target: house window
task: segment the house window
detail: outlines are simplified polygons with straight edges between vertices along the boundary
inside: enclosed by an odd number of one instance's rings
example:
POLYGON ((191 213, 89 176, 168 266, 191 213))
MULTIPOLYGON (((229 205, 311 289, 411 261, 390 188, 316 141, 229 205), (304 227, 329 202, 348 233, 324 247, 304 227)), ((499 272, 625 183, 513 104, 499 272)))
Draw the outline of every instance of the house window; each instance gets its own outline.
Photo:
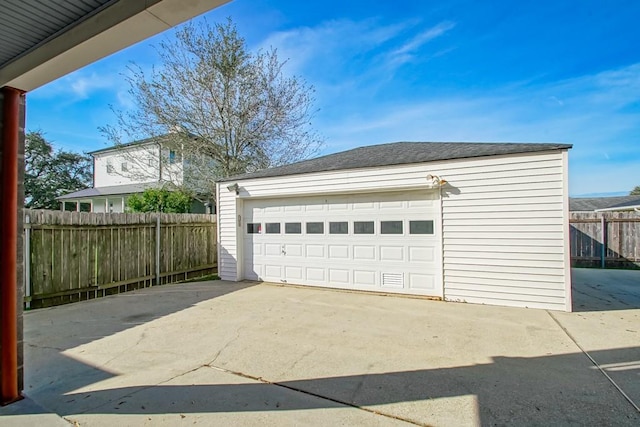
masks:
POLYGON ((323 234, 324 232, 324 223, 322 222, 310 222, 306 223, 306 233, 309 234, 323 234))
POLYGON ((123 172, 127 172, 128 170, 128 166, 127 162, 122 162, 121 165, 121 171, 123 172))
POLYGON ((169 153, 169 162, 170 164, 174 164, 176 161, 176 154, 175 150, 170 150, 169 153))
POLYGON ((380 231, 381 234, 403 234, 403 221, 381 221, 380 226, 381 226, 380 231))
POLYGON ((113 174, 114 172, 114 167, 111 161, 108 161, 106 167, 108 175, 109 174, 113 174))
POLYGON ((281 224, 279 223, 267 223, 266 222, 265 227, 266 234, 280 234, 281 230, 281 224))
POLYGON ((329 233, 332 234, 348 234, 348 222, 344 221, 346 222, 330 222, 329 233))
POLYGON ((285 223, 285 233, 288 234, 301 234, 301 223, 297 222, 295 223, 285 223))
POLYGON ((151 156, 149 159, 148 157, 148 166, 150 167, 154 167, 154 160, 151 156))
POLYGON ((372 221, 354 221, 354 234, 374 234, 374 222, 372 221))
POLYGON ((409 234, 434 234, 434 222, 431 220, 411 220, 410 223, 410 227, 409 234))

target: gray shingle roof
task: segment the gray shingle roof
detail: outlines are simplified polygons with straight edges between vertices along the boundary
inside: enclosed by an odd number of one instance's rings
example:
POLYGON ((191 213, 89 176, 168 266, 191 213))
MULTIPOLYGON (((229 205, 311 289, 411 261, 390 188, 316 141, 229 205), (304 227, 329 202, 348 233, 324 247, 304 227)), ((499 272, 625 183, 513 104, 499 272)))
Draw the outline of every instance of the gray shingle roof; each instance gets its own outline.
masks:
POLYGON ((640 196, 624 196, 606 197, 584 198, 570 198, 569 203, 569 211, 593 211, 601 209, 618 208, 630 208, 640 204, 640 196))
MULTIPOLYGON (((122 143, 100 149, 91 151, 86 153, 91 155, 101 153, 118 150, 120 150, 127 147, 141 145, 154 143, 159 144, 167 143, 172 141, 181 140, 185 137, 181 134, 173 133, 175 134, 166 134, 147 138, 126 143, 122 143)), ((196 138, 195 135, 189 134, 189 138, 196 138)))
POLYGON ((86 153, 91 155, 106 152, 117 150, 128 147, 132 146, 141 145, 152 143, 161 143, 168 138, 165 136, 161 136, 159 137, 152 137, 140 140, 133 141, 131 142, 118 144, 100 149, 94 150, 86 153))
POLYGON ((540 143, 468 143, 446 142, 397 142, 387 144, 367 146, 324 156, 291 164, 227 178, 221 181, 273 177, 327 171, 364 168, 428 162, 477 157, 568 149, 573 146, 568 144, 540 143))
POLYGON ((105 196, 120 195, 140 193, 149 188, 161 188, 166 183, 158 182, 151 182, 149 183, 140 183, 123 185, 88 188, 58 197, 55 199, 59 200, 78 199, 105 196))

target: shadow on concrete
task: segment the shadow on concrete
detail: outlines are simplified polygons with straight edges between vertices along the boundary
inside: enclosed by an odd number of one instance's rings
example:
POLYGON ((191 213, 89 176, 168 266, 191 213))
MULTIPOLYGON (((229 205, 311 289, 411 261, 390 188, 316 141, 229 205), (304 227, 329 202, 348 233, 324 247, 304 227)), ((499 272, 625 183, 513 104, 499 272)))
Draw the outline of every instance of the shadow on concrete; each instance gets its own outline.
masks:
MULTIPOLYGON (((69 406, 57 409, 61 415, 79 414, 176 414, 311 410, 336 408, 345 405, 369 408, 386 415, 421 424, 430 422, 430 414, 420 406, 408 411, 401 406, 387 406, 444 398, 472 396, 476 402, 475 415, 481 425, 638 425, 640 415, 581 352, 532 358, 495 357, 491 363, 447 368, 304 379, 273 384, 261 379, 258 383, 236 373, 223 373, 206 365, 182 380, 192 384, 132 387, 77 393, 61 390, 57 398, 69 402, 69 406), (89 399, 94 402, 94 408, 79 411, 73 404, 89 399), (95 402, 104 402, 96 408, 95 402)), ((593 352, 592 356, 601 364, 630 367, 627 373, 631 377, 640 375, 638 360, 640 347, 593 352)), ((436 406, 444 403, 435 401, 436 406)))
MULTIPOLYGON (((204 282, 184 285, 168 285, 65 306, 31 312, 28 316, 45 316, 38 322, 25 322, 26 329, 31 324, 56 324, 58 333, 52 334, 44 328, 29 330, 27 344, 37 347, 38 351, 26 352, 27 384, 39 384, 26 392, 36 403, 60 415, 174 414, 233 413, 333 409, 346 405, 371 409, 387 415, 422 424, 429 423, 434 409, 443 407, 471 413, 481 425, 638 425, 640 416, 582 352, 529 358, 513 357, 494 357, 489 363, 433 369, 425 356, 424 369, 354 375, 296 379, 275 384, 269 383, 268 372, 230 373, 211 366, 204 366, 158 385, 154 383, 81 391, 84 386, 101 387, 98 383, 120 374, 88 365, 64 354, 66 350, 191 307, 201 302, 250 287, 254 283, 204 282), (465 398, 475 403, 469 407, 459 407, 443 398, 465 398), (246 376, 266 376, 265 380, 246 376)), ((639 400, 640 394, 637 379, 640 374, 640 346, 591 352, 591 356, 606 368, 632 398, 639 400)), ((338 355, 342 351, 354 352, 349 341, 344 347, 331 348, 338 355)), ((402 355, 403 348, 389 348, 390 352, 402 355)), ((322 370, 331 372, 332 365, 322 370)))
MULTIPOLYGON (((40 389, 46 390, 47 395, 64 394, 67 390, 68 384, 74 384, 78 387, 95 383, 110 378, 117 374, 83 364, 63 355, 64 351, 117 333, 125 330, 192 307, 201 302, 226 295, 255 285, 255 283, 242 282, 238 283, 217 281, 165 285, 137 290, 96 299, 31 311, 24 314, 30 321, 24 321, 25 339, 25 395, 36 395, 40 389), (58 378, 59 372, 65 372, 65 378, 58 378)), ((53 409, 51 405, 57 400, 38 401, 45 407, 53 409)))
POLYGON ((573 268, 572 274, 573 311, 580 312, 640 309, 640 270, 619 270, 607 269, 573 268))

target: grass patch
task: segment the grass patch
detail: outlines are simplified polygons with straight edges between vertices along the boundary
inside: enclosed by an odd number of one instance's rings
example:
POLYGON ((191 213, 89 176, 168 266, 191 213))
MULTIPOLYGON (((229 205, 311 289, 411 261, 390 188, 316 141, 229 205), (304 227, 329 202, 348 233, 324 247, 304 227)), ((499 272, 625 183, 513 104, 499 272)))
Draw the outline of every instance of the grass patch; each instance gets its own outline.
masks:
POLYGON ((220 277, 216 274, 208 274, 210 275, 206 275, 189 279, 178 282, 179 283, 187 283, 205 281, 220 280, 220 277))

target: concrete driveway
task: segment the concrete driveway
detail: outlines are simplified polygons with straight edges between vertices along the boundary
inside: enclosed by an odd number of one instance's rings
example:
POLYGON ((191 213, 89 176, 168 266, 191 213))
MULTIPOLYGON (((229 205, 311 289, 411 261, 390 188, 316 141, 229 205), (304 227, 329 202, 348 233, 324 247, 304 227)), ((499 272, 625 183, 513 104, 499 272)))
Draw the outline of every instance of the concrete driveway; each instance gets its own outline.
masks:
POLYGON ((442 302, 315 289, 216 281, 158 287, 100 299, 30 312, 25 315, 26 394, 31 399, 0 409, 0 425, 65 425, 61 418, 81 426, 213 425, 639 425, 640 413, 632 406, 640 402, 640 298, 640 272, 624 272, 616 282, 616 271, 576 270, 575 276, 576 313, 567 313, 442 302), (625 300, 621 294, 600 290, 607 283, 620 283, 630 296, 625 300))

